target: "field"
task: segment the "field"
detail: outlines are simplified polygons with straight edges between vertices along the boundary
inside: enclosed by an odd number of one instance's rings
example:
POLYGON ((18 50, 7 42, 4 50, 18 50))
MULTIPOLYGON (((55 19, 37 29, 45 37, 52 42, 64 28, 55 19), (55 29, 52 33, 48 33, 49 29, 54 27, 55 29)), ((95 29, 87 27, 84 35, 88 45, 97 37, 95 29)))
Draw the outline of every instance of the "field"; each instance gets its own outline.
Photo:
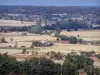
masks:
MULTIPOLYGON (((31 47, 30 49, 30 47, 32 43, 32 41, 36 40, 47 41, 54 41, 58 38, 52 36, 46 35, 33 34, 26 32, 27 34, 27 36, 22 36, 22 34, 21 36, 22 32, 11 32, 7 33, 0 33, 0 39, 1 37, 5 37, 5 39, 9 42, 7 43, 0 43, 0 52, 3 53, 8 52, 9 56, 10 55, 16 56, 16 54, 20 54, 22 51, 21 45, 22 46, 28 47, 27 48, 27 49, 29 52, 33 50, 31 47), (18 48, 12 48, 15 46, 16 42, 16 40, 18 44, 18 48), (14 39, 12 43, 10 40, 10 38, 13 38, 14 39), (9 48, 10 44, 11 46, 13 47, 9 48)), ((77 44, 71 44, 65 43, 67 44, 63 43, 54 43, 55 45, 51 47, 41 47, 35 48, 35 51, 38 51, 40 53, 45 53, 53 51, 57 52, 59 51, 64 54, 66 55, 68 53, 75 52, 79 52, 77 53, 84 51, 88 52, 90 51, 94 51, 99 54, 100 54, 100 46, 91 45, 77 44)), ((73 36, 77 36, 79 34, 82 39, 89 41, 96 40, 100 40, 100 32, 99 30, 95 30, 93 31, 77 31, 67 32, 65 31, 61 32, 61 35, 73 36)), ((94 63, 97 65, 99 64, 100 67, 100 59, 99 62, 97 61, 94 63)), ((19 57, 18 60, 20 60, 19 57)))
POLYGON ((100 30, 88 30, 84 31, 73 31, 69 32, 63 31, 62 30, 61 35, 71 36, 75 36, 79 35, 80 37, 81 38, 87 41, 100 40, 100 30))
MULTIPOLYGON (((31 45, 32 41, 36 40, 47 41, 53 41, 57 39, 57 38, 52 36, 46 35, 41 35, 35 34, 27 33, 27 36, 22 36, 22 34, 21 36, 22 32, 13 32, 9 33, 0 33, 1 36, 0 37, 7 37, 5 39, 9 42, 7 43, 0 44, 0 47, 7 47, 11 45, 12 46, 14 46, 17 40, 18 44, 19 49, 21 46, 25 46, 29 48, 31 45), (10 38, 13 38, 14 39, 12 43, 10 42, 10 38)), ((77 44, 70 44, 66 43, 68 44, 59 43, 55 43, 55 45, 54 46, 49 48, 49 47, 45 49, 47 50, 44 51, 43 49, 44 53, 46 51, 53 50, 55 51, 58 50, 62 52, 64 51, 62 50, 66 51, 63 53, 65 53, 71 50, 78 51, 90 51, 94 50, 95 52, 100 53, 100 46, 90 45, 85 45, 81 44, 83 45, 77 44)), ((100 40, 100 34, 99 36, 100 32, 99 30, 95 30, 93 31, 77 31, 67 32, 65 31, 61 32, 61 35, 73 36, 77 36, 78 33, 82 39, 90 41, 91 39, 91 41, 94 40, 100 40)))
POLYGON ((0 26, 26 26, 35 25, 37 23, 35 22, 29 22, 23 21, 23 23, 20 22, 22 21, 10 20, 4 20, 0 19, 0 26))

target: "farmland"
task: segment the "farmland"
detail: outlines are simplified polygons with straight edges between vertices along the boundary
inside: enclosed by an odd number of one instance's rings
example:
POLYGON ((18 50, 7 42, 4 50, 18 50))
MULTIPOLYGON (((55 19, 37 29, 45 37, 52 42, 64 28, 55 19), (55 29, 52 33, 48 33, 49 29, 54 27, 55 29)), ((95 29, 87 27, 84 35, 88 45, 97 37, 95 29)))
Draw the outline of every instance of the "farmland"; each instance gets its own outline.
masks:
MULTIPOLYGON (((8 47, 10 45, 13 47, 14 46, 16 41, 18 42, 18 47, 20 48, 22 46, 28 47, 29 49, 30 45, 31 47, 32 41, 36 40, 47 41, 53 41, 57 39, 57 38, 52 36, 46 35, 40 35, 36 34, 26 33, 29 35, 25 36, 21 36, 21 32, 17 33, 16 32, 13 32, 9 33, 0 33, 0 35, 5 36, 3 37, 7 37, 5 39, 9 42, 7 43, 0 44, 0 47, 8 47), (15 39, 14 40, 11 44, 10 39, 11 38, 15 39)), ((71 44, 65 43, 67 44, 59 43, 55 43, 55 45, 54 46, 49 48, 49 47, 46 48, 42 50, 41 48, 40 51, 44 51, 45 52, 50 50, 50 51, 54 50, 52 51, 58 51, 56 50, 63 52, 63 53, 71 51, 93 51, 93 50, 98 53, 100 53, 100 46, 91 45, 77 44, 71 44)), ((77 36, 78 33, 82 39, 89 41, 92 40, 90 41, 95 40, 100 40, 100 34, 99 36, 100 32, 99 30, 94 30, 96 31, 78 31, 80 32, 76 31, 78 32, 74 31, 75 32, 71 31, 73 32, 66 32, 64 31, 60 34, 64 35, 71 36, 77 36)))
POLYGON ((20 22, 22 21, 10 20, 6 20, 0 19, 0 26, 26 26, 35 25, 37 23, 33 22, 29 22, 23 21, 23 23, 20 22))
MULTIPOLYGON (((34 1, 31 6, 29 5, 26 6, 25 4, 21 5, 23 2, 16 1, 18 2, 15 2, 20 4, 18 5, 12 2, 9 3, 12 5, 6 5, 5 2, 0 7, 0 75, 100 75, 100 7, 88 6, 77 6, 49 6, 41 5, 40 1, 38 5, 40 5, 41 6, 34 6, 34 3, 36 4, 39 2, 34 1), (15 4, 15 5, 14 7, 11 3, 15 4)), ((24 2, 27 3, 31 3, 29 2, 24 2)), ((56 2, 57 4, 58 5, 60 4, 56 2)), ((84 5, 84 3, 81 4, 84 5)), ((50 1, 49 4, 51 3, 50 1)))
MULTIPOLYGON (((52 36, 46 35, 34 34, 26 32, 27 34, 27 36, 22 36, 22 32, 9 32, 7 33, 0 33, 1 36, 0 35, 0 39, 2 37, 5 37, 5 40, 9 43, 0 43, 0 52, 2 53, 6 53, 7 51, 8 55, 9 55, 17 57, 18 60, 24 60, 22 59, 27 57, 26 56, 22 57, 22 54, 20 57, 19 53, 20 55, 22 51, 22 48, 20 47, 25 46, 28 51, 30 52, 34 49, 30 48, 30 47, 32 43, 32 41, 37 41, 35 40, 44 41, 50 41, 52 42, 56 40, 57 38, 52 36), (17 40, 18 46, 17 48, 14 48, 14 47, 16 43, 17 40), (10 40, 10 38, 13 38, 14 39, 12 43, 10 40), (12 47, 9 47, 10 46, 12 47)), ((35 47, 35 49, 34 50, 41 54, 46 53, 53 51, 56 52, 60 52, 65 55, 68 53, 75 52, 79 53, 83 51, 87 52, 94 51, 98 54, 100 54, 100 46, 90 45, 81 44, 77 44, 61 43, 54 43, 54 46, 50 47, 35 47)), ((96 31, 75 31, 69 32, 65 31, 61 32, 61 35, 72 36, 77 36, 78 33, 82 39, 89 41, 96 40, 100 40, 99 37, 100 39, 100 31, 98 30, 94 30, 96 31)), ((97 61, 96 60, 94 64, 97 66, 99 66, 98 64, 99 62, 97 61)), ((54 61, 57 62, 63 62, 61 61, 54 61)), ((30 55, 29 57, 31 57, 30 55)))
POLYGON ((72 36, 76 36, 77 38, 77 35, 80 35, 80 39, 81 38, 87 41, 100 40, 100 30, 87 30, 83 31, 73 31, 69 32, 63 31, 62 30, 61 35, 72 36))

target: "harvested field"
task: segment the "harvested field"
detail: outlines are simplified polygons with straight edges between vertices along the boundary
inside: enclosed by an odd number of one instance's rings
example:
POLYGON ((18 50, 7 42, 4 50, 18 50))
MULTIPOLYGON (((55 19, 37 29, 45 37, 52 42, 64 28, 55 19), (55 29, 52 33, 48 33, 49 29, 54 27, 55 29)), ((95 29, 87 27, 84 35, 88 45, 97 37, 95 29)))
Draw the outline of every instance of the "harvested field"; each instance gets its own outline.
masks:
MULTIPOLYGON (((27 49, 27 51, 31 51, 34 50, 30 48, 31 45, 33 40, 46 41, 53 42, 55 45, 51 47, 43 47, 35 48, 35 51, 38 51, 40 53, 45 53, 53 51, 58 52, 60 51, 61 53, 65 54, 73 52, 79 52, 77 53, 84 51, 88 52, 90 51, 94 51, 99 54, 100 52, 100 46, 91 45, 75 44, 68 44, 68 42, 66 41, 58 41, 60 42, 54 41, 58 38, 52 36, 46 35, 41 35, 29 33, 25 32, 27 33, 27 36, 22 36, 22 32, 11 32, 7 33, 0 33, 0 38, 3 37, 5 37, 6 41, 8 41, 8 43, 0 43, 0 52, 2 53, 6 53, 7 51, 9 55, 15 56, 19 59, 17 60, 25 60, 22 58, 24 58, 23 54, 22 56, 16 55, 19 54, 23 51, 22 50, 21 46, 25 46, 27 49), (18 48, 14 48, 16 41, 18 42, 18 48), (12 43, 10 40, 10 38, 13 38, 14 39, 12 43), (13 47, 8 47, 11 45, 13 47)), ((77 36, 79 34, 81 38, 88 41, 99 40, 100 40, 100 32, 99 30, 95 30, 93 31, 77 31, 67 32, 65 31, 61 32, 61 35, 73 36, 77 36)), ((99 65, 99 62, 96 60, 94 64, 97 65, 99 65)), ((26 56, 25 58, 31 58, 31 56, 29 57, 26 56)), ((56 61, 59 62, 61 61, 56 61)))
POLYGON ((72 36, 77 36, 79 33, 80 38, 81 38, 88 41, 99 40, 100 40, 100 30, 87 30, 85 31, 70 31, 72 32, 63 31, 62 30, 61 35, 72 36))
POLYGON ((0 26, 25 26, 36 25, 36 22, 29 22, 23 21, 23 23, 20 22, 22 21, 10 20, 4 20, 0 19, 0 26))
MULTIPOLYGON (((70 51, 70 50, 73 51, 71 50, 75 51, 73 50, 80 51, 93 51, 94 50, 96 52, 100 53, 100 46, 88 45, 73 44, 68 44, 66 40, 66 42, 60 41, 61 42, 56 42, 54 41, 58 38, 47 35, 41 35, 35 34, 27 33, 27 36, 21 36, 22 33, 20 32, 13 32, 9 33, 0 33, 1 36, 1 34, 5 36, 6 38, 5 39, 10 43, 6 43, 0 44, 0 47, 7 47, 11 45, 12 46, 14 46, 16 42, 14 41, 18 41, 18 47, 25 46, 29 48, 31 45, 33 40, 39 40, 44 41, 45 40, 50 42, 54 42, 56 44, 54 46, 49 48, 49 47, 44 50, 44 52, 47 51, 51 50, 55 51, 58 50, 62 52, 62 50, 66 50, 65 51, 64 53, 70 51), (11 38, 15 39, 14 40, 11 44, 10 39, 11 38)), ((96 37, 96 38, 100 38, 100 31, 98 30, 94 30, 92 31, 79 31, 81 32, 76 31, 68 32, 64 31, 61 33, 62 35, 73 36, 77 36, 78 33, 80 33, 80 37, 85 38, 86 40, 87 37, 91 39, 90 40, 92 40, 92 38, 96 37)), ((96 40, 98 39, 94 39, 96 40)))

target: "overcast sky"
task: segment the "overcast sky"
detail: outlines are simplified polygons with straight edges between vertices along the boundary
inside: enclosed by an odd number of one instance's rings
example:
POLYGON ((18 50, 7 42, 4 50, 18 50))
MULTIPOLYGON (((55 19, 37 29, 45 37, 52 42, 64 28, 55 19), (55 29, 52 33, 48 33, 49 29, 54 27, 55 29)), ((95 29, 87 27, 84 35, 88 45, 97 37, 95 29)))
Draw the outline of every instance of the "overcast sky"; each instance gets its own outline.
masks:
POLYGON ((47 5, 52 6, 100 6, 100 0, 0 0, 0 5, 32 5, 36 6, 40 5, 41 7, 41 5, 45 6, 49 6, 47 5))

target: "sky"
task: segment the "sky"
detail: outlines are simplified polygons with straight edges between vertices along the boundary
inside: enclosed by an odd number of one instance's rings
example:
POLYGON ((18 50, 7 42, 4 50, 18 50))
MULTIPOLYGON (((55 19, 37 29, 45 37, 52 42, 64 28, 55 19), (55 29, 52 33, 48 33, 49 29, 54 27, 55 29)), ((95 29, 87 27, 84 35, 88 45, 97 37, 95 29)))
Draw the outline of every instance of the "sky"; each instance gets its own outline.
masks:
POLYGON ((0 0, 0 5, 27 5, 40 6, 100 6, 100 0, 0 0))

